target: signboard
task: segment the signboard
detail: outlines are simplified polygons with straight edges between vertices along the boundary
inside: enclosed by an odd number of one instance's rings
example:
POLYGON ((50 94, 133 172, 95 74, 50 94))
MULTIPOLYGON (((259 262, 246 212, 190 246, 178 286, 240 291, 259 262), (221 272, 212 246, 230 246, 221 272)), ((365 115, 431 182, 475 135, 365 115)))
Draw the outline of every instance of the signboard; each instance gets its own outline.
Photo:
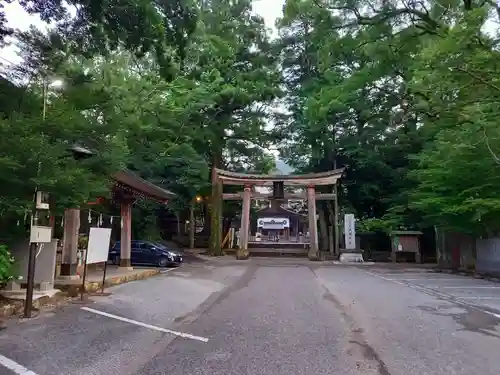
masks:
POLYGON ((355 219, 354 214, 345 214, 344 217, 344 228, 345 242, 345 246, 347 250, 352 250, 356 249, 356 242, 355 237, 356 235, 355 230, 356 232, 355 225, 355 219))
POLYGON ((31 227, 30 236, 30 243, 48 243, 52 242, 52 227, 49 227, 32 225, 31 227))
POLYGON ((87 251, 87 264, 107 262, 108 258, 109 248, 110 244, 111 230, 110 228, 100 228, 94 227, 90 229, 87 251))
POLYGON ((288 228, 290 227, 290 223, 288 218, 259 218, 257 221, 257 226, 258 228, 267 229, 281 229, 288 228))

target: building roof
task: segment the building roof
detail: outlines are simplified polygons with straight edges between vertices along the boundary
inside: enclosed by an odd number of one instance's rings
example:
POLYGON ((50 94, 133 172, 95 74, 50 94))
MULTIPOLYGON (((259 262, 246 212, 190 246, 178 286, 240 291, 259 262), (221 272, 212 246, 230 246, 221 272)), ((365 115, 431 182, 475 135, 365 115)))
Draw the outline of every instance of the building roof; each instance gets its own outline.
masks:
POLYGON ((297 217, 304 217, 305 215, 287 209, 280 206, 281 207, 267 207, 257 210, 257 214, 258 214, 260 218, 263 215, 276 216, 297 217))
POLYGON ((267 183, 278 182, 283 182, 287 185, 299 185, 303 186, 308 185, 333 185, 339 179, 344 171, 344 168, 337 169, 325 172, 304 174, 276 175, 269 175, 249 174, 233 172, 220 169, 216 169, 217 176, 224 184, 241 185, 247 184, 256 185, 263 185, 267 183))
POLYGON ((168 190, 162 188, 142 178, 133 172, 127 169, 125 169, 119 172, 118 172, 113 175, 113 179, 117 182, 118 187, 122 188, 126 190, 131 190, 135 193, 139 193, 143 195, 147 198, 153 199, 162 202, 168 201, 169 200, 176 196, 176 194, 168 190))

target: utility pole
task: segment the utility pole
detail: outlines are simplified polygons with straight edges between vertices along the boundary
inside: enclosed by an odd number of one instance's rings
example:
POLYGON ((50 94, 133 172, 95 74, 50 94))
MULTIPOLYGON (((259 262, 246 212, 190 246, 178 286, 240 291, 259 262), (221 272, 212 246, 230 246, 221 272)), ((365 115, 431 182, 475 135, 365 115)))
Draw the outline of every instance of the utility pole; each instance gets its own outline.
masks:
MULTIPOLYGON (((38 186, 36 186, 33 198, 33 205, 30 222, 30 238, 29 252, 27 276, 27 286, 25 303, 24 308, 24 318, 32 318, 33 301, 36 267, 36 259, 38 247, 38 244, 31 234, 34 229, 33 227, 37 224, 38 217, 37 216, 37 202, 38 186)), ((42 121, 45 122, 46 117, 48 84, 47 80, 44 76, 42 84, 42 98, 43 102, 42 113, 42 121)), ((41 163, 38 163, 37 178, 41 172, 41 163)))
MULTIPOLYGON (((25 303, 24 308, 24 318, 32 318, 33 297, 35 276, 36 264, 36 256, 38 247, 36 242, 31 242, 30 240, 29 253, 28 267, 27 280, 27 286, 25 303)), ((31 222, 31 228, 33 227, 35 218, 33 216, 36 211, 33 211, 31 222)))

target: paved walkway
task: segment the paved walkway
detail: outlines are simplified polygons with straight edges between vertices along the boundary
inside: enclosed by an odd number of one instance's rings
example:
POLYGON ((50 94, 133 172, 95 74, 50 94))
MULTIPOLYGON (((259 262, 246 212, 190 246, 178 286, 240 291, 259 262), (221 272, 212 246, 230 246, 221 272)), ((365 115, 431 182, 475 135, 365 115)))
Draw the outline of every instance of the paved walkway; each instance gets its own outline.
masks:
POLYGON ((489 311, 493 314, 497 314, 500 318, 500 283, 493 282, 481 279, 476 279, 470 276, 465 276, 453 274, 447 274, 430 272, 424 269, 415 269, 410 267, 399 269, 389 269, 385 267, 376 266, 366 270, 374 276, 393 283, 399 284, 420 292, 429 294, 441 299, 448 300, 459 305, 470 306, 476 306, 485 311, 489 311))
POLYGON ((497 375, 500 371, 498 358, 500 313, 500 285, 467 277, 435 273, 422 269, 375 266, 349 266, 263 258, 237 263, 195 262, 143 281, 137 281, 110 288, 113 293, 110 297, 96 297, 94 303, 87 305, 73 305, 9 327, 0 334, 0 375, 24 374, 39 375, 164 375, 286 375, 403 375, 410 374, 443 375, 497 375))

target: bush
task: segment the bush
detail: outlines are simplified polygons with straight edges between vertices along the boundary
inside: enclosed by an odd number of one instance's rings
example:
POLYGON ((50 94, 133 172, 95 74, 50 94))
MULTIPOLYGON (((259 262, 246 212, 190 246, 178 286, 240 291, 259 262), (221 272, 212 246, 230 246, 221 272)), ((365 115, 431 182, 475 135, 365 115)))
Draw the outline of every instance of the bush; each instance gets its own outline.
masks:
POLYGON ((0 284, 3 284, 14 278, 14 271, 13 269, 14 259, 11 254, 6 245, 0 245, 0 284))
POLYGON ((88 237, 84 235, 80 235, 78 239, 78 250, 87 250, 88 244, 88 237))

